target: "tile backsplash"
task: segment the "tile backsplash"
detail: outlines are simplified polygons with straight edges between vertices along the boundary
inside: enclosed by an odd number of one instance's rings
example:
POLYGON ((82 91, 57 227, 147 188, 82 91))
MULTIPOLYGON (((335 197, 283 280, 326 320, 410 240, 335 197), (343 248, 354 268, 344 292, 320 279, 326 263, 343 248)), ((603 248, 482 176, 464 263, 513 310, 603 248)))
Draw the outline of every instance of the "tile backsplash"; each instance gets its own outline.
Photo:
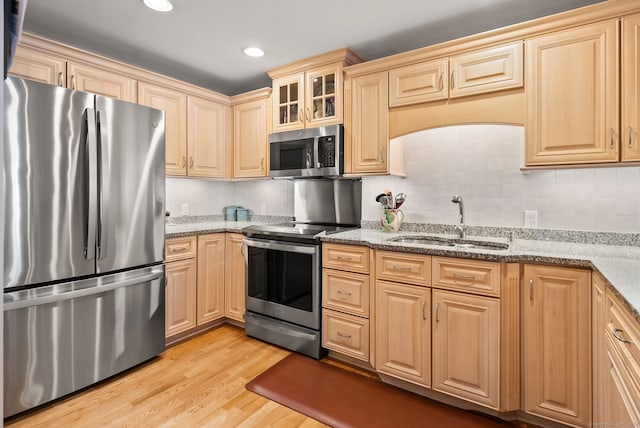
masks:
MULTIPOLYGON (((402 137, 406 177, 380 176, 363 178, 362 219, 377 222, 383 210, 374 198, 384 189, 407 193, 407 200, 402 208, 406 215, 405 222, 445 224, 455 224, 458 220, 458 207, 450 201, 456 193, 464 198, 466 224, 477 226, 523 227, 524 210, 537 211, 538 228, 620 232, 640 232, 640 167, 608 167, 521 171, 524 153, 524 127, 501 125, 466 125, 430 129, 402 137)), ((167 209, 174 216, 181 216, 183 203, 189 203, 189 215, 222 214, 224 205, 240 205, 251 210, 252 214, 293 216, 293 182, 289 180, 220 181, 185 178, 166 178, 167 209)))
POLYGON ((525 210, 538 211, 538 228, 599 231, 640 232, 640 167, 608 167, 521 171, 524 153, 524 127, 497 125, 463 125, 425 130, 402 137, 406 178, 387 176, 367 177, 363 179, 363 220, 378 220, 383 210, 374 198, 384 189, 407 193, 407 200, 402 208, 406 216, 405 222, 452 224, 458 222, 458 207, 450 201, 456 193, 464 198, 466 224, 482 226, 524 227, 523 214, 525 210))

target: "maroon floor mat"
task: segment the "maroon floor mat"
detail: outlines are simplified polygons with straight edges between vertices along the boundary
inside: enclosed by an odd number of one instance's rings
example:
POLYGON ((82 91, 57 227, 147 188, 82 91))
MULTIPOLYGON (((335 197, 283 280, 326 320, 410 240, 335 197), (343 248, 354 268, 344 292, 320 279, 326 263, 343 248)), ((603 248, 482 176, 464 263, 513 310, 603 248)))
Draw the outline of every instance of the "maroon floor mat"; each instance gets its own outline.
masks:
POLYGON ((384 427, 445 427, 466 428, 487 427, 504 428, 512 425, 439 403, 400 389, 337 367, 295 354, 291 354, 278 363, 255 378, 246 385, 247 389, 333 427, 365 427, 369 428, 384 427))

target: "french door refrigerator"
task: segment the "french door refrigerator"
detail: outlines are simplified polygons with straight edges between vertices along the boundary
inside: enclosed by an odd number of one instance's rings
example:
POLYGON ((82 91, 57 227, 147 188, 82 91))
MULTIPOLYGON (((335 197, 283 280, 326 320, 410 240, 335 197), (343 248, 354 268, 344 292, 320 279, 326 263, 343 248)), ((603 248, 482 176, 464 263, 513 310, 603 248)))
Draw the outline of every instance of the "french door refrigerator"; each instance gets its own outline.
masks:
POLYGON ((5 80, 4 175, 5 179, 4 270, 4 417, 10 416, 75 391, 134 366, 164 351, 165 308, 164 239, 165 190, 164 183, 164 112, 138 105, 91 94, 10 77, 5 80))

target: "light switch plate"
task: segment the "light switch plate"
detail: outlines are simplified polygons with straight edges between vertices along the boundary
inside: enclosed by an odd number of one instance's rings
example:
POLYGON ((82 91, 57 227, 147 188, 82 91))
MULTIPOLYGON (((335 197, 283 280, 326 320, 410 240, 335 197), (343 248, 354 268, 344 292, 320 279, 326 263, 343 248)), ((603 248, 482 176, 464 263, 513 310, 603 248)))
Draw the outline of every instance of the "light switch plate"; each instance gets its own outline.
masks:
POLYGON ((181 207, 182 215, 185 216, 189 214, 189 207, 188 203, 182 203, 181 207))

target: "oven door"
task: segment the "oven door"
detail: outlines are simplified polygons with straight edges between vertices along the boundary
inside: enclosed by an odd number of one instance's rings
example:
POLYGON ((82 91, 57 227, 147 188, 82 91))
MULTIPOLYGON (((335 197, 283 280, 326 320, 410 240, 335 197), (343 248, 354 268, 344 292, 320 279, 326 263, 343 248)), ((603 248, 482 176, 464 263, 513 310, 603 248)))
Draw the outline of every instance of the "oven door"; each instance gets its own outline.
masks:
POLYGON ((317 330, 320 328, 320 245, 296 243, 263 239, 251 238, 243 240, 248 249, 245 253, 246 273, 246 310, 317 330))

